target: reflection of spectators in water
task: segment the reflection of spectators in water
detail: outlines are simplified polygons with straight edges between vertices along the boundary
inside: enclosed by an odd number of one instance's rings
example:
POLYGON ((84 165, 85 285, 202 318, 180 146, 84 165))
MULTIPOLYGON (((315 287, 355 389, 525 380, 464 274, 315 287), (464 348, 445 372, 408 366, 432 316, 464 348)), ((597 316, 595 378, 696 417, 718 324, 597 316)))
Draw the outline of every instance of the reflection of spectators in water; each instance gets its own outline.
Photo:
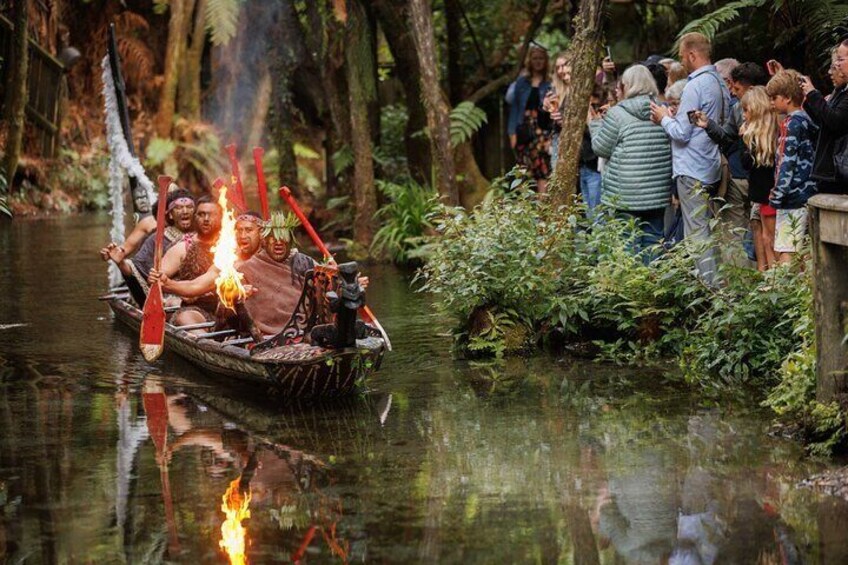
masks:
POLYGON ((629 562, 640 563, 656 563, 664 561, 671 553, 676 539, 677 515, 679 500, 674 469, 675 463, 667 458, 663 453, 646 446, 637 446, 635 452, 621 454, 625 457, 616 468, 609 467, 609 486, 610 500, 600 508, 599 534, 609 540, 618 554, 629 562))

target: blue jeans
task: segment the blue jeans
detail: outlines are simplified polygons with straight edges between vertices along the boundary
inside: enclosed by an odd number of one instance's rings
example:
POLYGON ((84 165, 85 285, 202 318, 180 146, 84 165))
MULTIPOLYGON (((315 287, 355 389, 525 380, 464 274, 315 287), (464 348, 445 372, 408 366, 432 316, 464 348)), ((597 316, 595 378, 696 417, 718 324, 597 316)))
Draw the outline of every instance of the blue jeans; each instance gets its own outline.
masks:
POLYGON ((595 208, 600 204, 601 198, 601 174, 597 170, 584 166, 580 166, 579 173, 580 191, 584 202, 587 208, 587 217, 593 217, 595 213, 595 208))
POLYGON ((656 259, 659 251, 658 245, 664 236, 665 208, 660 209, 641 211, 628 211, 620 210, 616 211, 616 215, 625 219, 635 218, 639 227, 641 228, 639 233, 635 234, 633 248, 634 254, 641 255, 642 261, 646 265, 656 259))

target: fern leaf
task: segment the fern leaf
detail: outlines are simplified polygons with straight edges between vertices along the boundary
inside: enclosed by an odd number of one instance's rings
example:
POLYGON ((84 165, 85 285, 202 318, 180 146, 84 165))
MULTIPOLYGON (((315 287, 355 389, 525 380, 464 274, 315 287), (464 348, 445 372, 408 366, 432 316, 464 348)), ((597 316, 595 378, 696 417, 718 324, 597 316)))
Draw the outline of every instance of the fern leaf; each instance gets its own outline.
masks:
POLYGON ((238 22, 242 0, 208 0, 205 12, 205 24, 214 45, 225 45, 236 35, 238 22))
POLYGON ((450 113, 450 127, 451 143, 455 147, 471 138, 487 120, 485 112, 469 101, 464 101, 457 105, 450 113))
POLYGON ((738 0, 729 3, 689 23, 679 32, 677 40, 673 48, 674 52, 678 51, 680 38, 687 33, 696 32, 701 33, 711 39, 715 36, 716 32, 723 26, 736 19, 740 15, 743 10, 762 7, 767 0, 738 0))

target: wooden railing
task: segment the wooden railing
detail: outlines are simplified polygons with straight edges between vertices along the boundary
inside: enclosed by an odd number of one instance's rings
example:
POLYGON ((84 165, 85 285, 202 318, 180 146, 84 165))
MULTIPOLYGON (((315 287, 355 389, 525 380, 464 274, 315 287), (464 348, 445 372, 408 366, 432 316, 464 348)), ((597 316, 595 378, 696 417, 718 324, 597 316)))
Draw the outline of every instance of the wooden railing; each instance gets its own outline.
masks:
MULTIPOLYGON (((38 149, 43 157, 54 157, 59 146, 60 132, 60 108, 62 96, 62 89, 66 88, 63 78, 65 69, 61 62, 30 38, 29 42, 28 97, 26 108, 26 117, 38 130, 38 149)), ((12 39, 14 24, 6 18, 0 15, 0 56, 2 60, 0 68, 0 112, 5 101, 10 71, 13 64, 12 39)))

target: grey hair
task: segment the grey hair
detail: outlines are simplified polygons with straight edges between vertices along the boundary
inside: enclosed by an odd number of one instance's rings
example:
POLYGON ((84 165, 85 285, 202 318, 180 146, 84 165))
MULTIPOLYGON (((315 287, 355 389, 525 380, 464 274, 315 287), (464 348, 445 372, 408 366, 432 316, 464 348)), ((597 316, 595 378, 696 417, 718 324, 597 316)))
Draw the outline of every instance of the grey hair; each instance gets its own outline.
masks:
POLYGON ((737 67, 740 63, 737 59, 733 58, 726 58, 718 61, 714 64, 719 75, 725 80, 730 79, 733 69, 737 67))
POLYGON ((658 96, 658 89, 656 83, 648 68, 641 64, 637 64, 631 66, 625 70, 621 78, 623 92, 625 98, 631 98, 640 95, 649 95, 658 96))
POLYGON ((683 90, 688 82, 688 79, 682 79, 675 82, 671 85, 667 87, 665 94, 666 99, 670 100, 673 99, 678 100, 681 98, 683 90))

